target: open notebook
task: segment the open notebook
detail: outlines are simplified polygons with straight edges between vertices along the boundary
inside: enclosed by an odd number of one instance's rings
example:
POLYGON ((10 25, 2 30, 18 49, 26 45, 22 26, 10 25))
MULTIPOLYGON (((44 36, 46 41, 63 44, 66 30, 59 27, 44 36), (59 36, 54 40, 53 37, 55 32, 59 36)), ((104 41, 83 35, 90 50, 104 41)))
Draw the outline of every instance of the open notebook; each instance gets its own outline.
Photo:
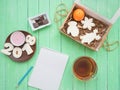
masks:
POLYGON ((62 54, 58 52, 45 48, 41 48, 38 58, 35 65, 31 76, 29 80, 28 85, 33 87, 38 88, 41 90, 58 90, 59 88, 60 82, 61 82, 65 67, 68 59, 68 55, 62 54))

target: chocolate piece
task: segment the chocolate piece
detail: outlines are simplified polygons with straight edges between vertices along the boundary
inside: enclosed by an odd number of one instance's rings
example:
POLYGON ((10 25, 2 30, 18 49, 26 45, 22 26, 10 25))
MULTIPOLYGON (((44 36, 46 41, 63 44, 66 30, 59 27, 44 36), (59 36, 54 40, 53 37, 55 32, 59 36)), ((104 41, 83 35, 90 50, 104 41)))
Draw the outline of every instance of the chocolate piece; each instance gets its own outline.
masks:
POLYGON ((34 28, 35 28, 39 27, 38 23, 33 23, 34 28))
POLYGON ((48 24, 49 23, 47 19, 45 20, 43 20, 43 24, 48 24))

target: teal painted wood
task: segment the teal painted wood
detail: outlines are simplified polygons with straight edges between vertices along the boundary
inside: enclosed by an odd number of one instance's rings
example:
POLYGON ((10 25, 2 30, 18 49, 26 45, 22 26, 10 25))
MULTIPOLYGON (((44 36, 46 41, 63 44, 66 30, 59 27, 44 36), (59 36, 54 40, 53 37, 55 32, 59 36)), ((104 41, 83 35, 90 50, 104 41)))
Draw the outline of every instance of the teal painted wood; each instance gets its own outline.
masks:
MULTIPOLYGON (((119 61, 118 54, 118 50, 116 50, 110 53, 108 53, 108 89, 111 90, 116 89, 117 90, 119 89, 118 85, 119 87, 118 79, 119 81, 118 71, 119 73, 118 65, 119 61)), ((117 21, 113 26, 111 30, 111 31, 108 36, 108 39, 111 43, 112 42, 120 39, 118 39, 119 33, 118 35, 119 32, 118 27, 120 27, 120 26, 117 21)), ((108 2, 108 16, 111 17, 115 11, 119 8, 119 1, 117 0, 116 1, 115 3, 114 1, 108 2), (115 7, 110 9, 109 9, 111 6, 112 5, 115 7)))
POLYGON ((50 27, 49 32, 50 30, 50 41, 49 39, 50 44, 50 48, 54 49, 58 51, 61 51, 61 34, 60 34, 58 29, 57 29, 55 21, 54 23, 54 18, 57 5, 62 1, 60 0, 54 0, 54 4, 52 0, 49 0, 49 13, 50 19, 52 24, 48 27, 50 27), (54 8, 53 9, 53 7, 54 7, 54 8), (56 43, 55 44, 55 42, 56 42, 56 43))
MULTIPOLYGON (((0 53, 0 57, 3 57, 1 58, 0 59, 1 59, 0 68, 0 88, 1 90, 5 90, 6 89, 5 84, 6 86, 6 56, 5 56, 1 54, 0 53)), ((2 36, 2 33, 4 33, 3 36, 4 37, 2 37, 1 36, 0 42, 0 47, 1 49, 4 43, 4 38, 5 36, 6 38, 5 32, 5 28, 6 30, 5 25, 6 23, 4 19, 6 15, 5 12, 6 14, 6 7, 5 9, 6 1, 6 0, 0 2, 4 5, 0 5, 0 12, 4 14, 4 16, 3 14, 0 18, 1 25, 0 23, 1 30, 1 34, 0 35, 2 36)))
MULTIPOLYGON (((11 33, 17 29, 17 24, 18 20, 17 22, 18 18, 17 20, 18 16, 17 18, 18 13, 17 15, 17 8, 18 10, 17 5, 17 1, 15 0, 13 0, 14 4, 9 0, 6 0, 6 2, 5 6, 8 6, 4 8, 6 8, 5 18, 4 18, 6 23, 5 26, 5 33, 6 37, 11 33)), ((16 85, 16 79, 20 76, 16 77, 16 75, 18 75, 16 70, 16 66, 17 64, 11 60, 6 56, 6 58, 4 58, 6 61, 6 63, 4 64, 6 68, 5 69, 5 75, 6 73, 5 77, 6 79, 5 86, 5 90, 9 89, 14 90, 16 85)), ((5 40, 7 38, 4 38, 4 42, 5 40)), ((22 73, 20 71, 19 69, 19 73, 22 73)))
MULTIPOLYGON (((0 67, 0 90, 16 90, 15 86, 16 87, 17 83, 29 67, 35 64, 39 51, 41 47, 47 47, 58 51, 69 55, 70 57, 64 73, 62 81, 59 90, 112 90, 119 90, 120 88, 119 84, 120 84, 120 53, 120 48, 117 49, 111 52, 106 52, 104 48, 102 48, 97 52, 95 52, 81 45, 62 34, 59 31, 56 27, 56 25, 53 19, 56 7, 59 3, 63 1, 67 6, 69 10, 72 6, 74 0, 54 0, 56 1, 48 0, 11 0, 1 0, 0 3, 0 14, 1 12, 0 21, 1 32, 0 35, 2 36, 0 39, 0 49, 2 49, 6 38, 11 32, 21 29, 27 31, 31 33, 36 37, 37 41, 37 48, 35 53, 33 57, 28 61, 24 63, 17 63, 11 60, 6 56, 0 53, 0 60, 1 58, 0 67), (77 58, 81 56, 86 56, 84 55, 94 58, 98 66, 98 70, 97 74, 95 78, 89 81, 84 82, 77 80, 74 76, 72 72, 72 66, 74 62, 77 58), (30 17, 39 14, 43 12, 47 12, 49 16, 51 21, 51 25, 40 30, 36 31, 33 32, 28 22, 28 17, 30 17)), ((90 0, 81 0, 81 3, 85 5, 94 11, 97 12, 103 16, 107 17, 109 19, 111 18, 117 9, 120 5, 120 1, 118 0, 110 0, 112 1, 104 0, 96 0, 98 1, 90 0)), ((120 41, 120 19, 115 23, 110 31, 108 36, 107 39, 109 42, 120 41)), ((28 77, 22 82, 20 86, 17 90, 38 90, 27 85, 30 75, 28 75, 28 77)), ((63 21, 61 21, 62 25, 63 21)))

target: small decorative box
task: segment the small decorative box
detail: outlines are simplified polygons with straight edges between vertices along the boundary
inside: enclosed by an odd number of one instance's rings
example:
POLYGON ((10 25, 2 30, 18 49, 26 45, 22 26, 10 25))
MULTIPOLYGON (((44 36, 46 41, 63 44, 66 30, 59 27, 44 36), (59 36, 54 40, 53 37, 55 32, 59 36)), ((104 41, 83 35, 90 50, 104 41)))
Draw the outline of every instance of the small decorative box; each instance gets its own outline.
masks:
POLYGON ((113 23, 109 20, 106 19, 84 6, 76 3, 74 3, 74 4, 66 19, 65 20, 60 29, 60 33, 61 32, 72 39, 76 41, 93 50, 98 51, 99 49, 102 45, 111 27, 113 23))
POLYGON ((50 20, 47 14, 45 13, 32 17, 29 18, 29 23, 33 31, 40 29, 47 26, 51 24, 50 20))

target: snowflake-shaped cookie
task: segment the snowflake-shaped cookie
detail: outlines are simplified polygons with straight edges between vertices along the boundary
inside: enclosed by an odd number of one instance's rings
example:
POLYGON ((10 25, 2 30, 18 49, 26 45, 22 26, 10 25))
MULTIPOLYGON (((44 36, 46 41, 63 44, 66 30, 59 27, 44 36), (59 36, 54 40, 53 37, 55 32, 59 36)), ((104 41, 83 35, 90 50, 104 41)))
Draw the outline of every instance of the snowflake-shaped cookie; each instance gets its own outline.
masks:
POLYGON ((85 19, 80 22, 83 24, 83 29, 84 29, 88 28, 89 30, 93 29, 91 28, 95 26, 95 24, 93 22, 93 18, 88 19, 86 16, 85 19))

